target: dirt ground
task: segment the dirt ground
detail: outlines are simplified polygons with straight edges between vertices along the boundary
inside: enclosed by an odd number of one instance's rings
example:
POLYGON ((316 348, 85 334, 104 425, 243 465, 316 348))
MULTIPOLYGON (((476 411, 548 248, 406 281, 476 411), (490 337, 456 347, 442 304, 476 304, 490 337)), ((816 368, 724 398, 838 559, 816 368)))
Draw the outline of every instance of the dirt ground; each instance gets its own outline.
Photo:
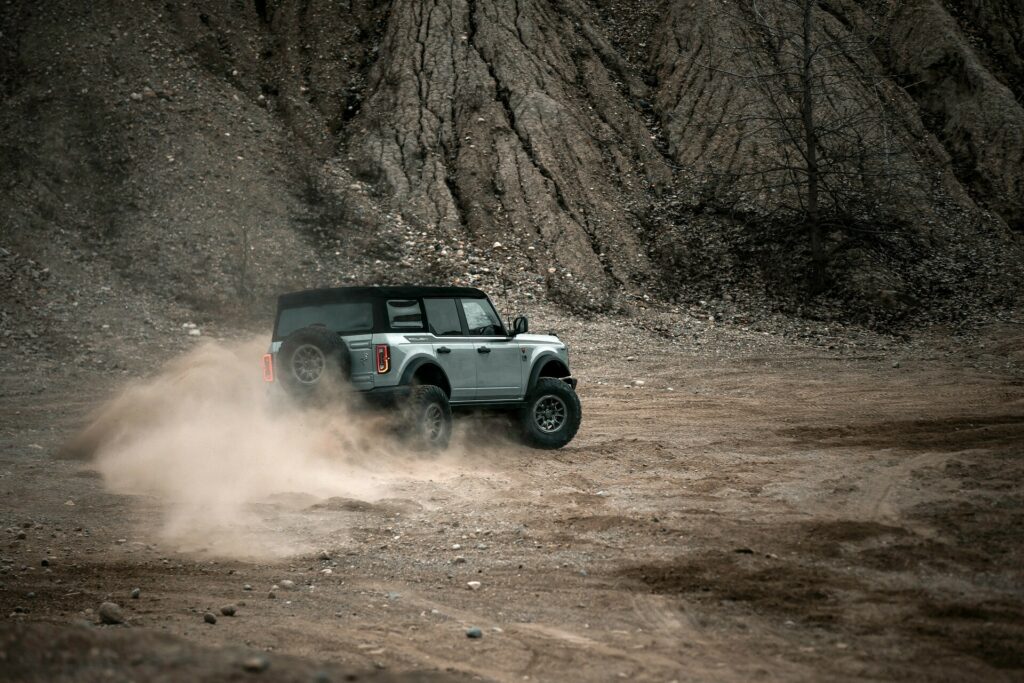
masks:
POLYGON ((585 414, 579 437, 560 452, 529 451, 478 422, 463 423, 459 457, 444 461, 444 475, 402 477, 367 499, 286 490, 250 506, 259 523, 247 533, 285 534, 307 549, 294 556, 223 556, 215 539, 186 548, 161 534, 166 508, 157 496, 114 494, 94 469, 55 455, 121 383, 92 374, 38 382, 24 373, 5 376, 0 394, 0 561, 0 678, 7 680, 215 680, 331 680, 421 677, 496 680, 1021 680, 1024 667, 1024 327, 1009 325, 987 330, 969 343, 928 342, 886 349, 814 346, 771 340, 672 347, 653 337, 622 336, 571 346, 585 414), (128 625, 98 626, 95 610, 108 598, 122 605, 128 625), (267 658, 265 672, 247 672, 242 664, 256 652, 267 658), (219 615, 226 603, 238 607, 234 617, 219 615), (206 610, 218 614, 217 624, 203 623, 206 610), (482 638, 467 638, 469 627, 481 628, 482 638))

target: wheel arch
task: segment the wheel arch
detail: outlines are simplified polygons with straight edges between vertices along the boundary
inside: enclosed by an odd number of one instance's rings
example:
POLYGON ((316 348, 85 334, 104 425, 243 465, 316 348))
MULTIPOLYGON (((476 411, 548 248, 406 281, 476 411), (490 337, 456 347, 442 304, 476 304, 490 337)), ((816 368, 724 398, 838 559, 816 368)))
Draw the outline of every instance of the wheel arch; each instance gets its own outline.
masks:
POLYGON ((450 400, 451 394, 451 384, 445 372, 433 359, 426 357, 420 357, 409 362, 404 370, 399 383, 402 386, 409 386, 415 384, 429 384, 439 386, 450 400))
POLYGON ((560 379, 571 375, 569 368, 558 356, 553 353, 545 353, 535 360, 530 376, 527 388, 527 393, 532 391, 540 377, 551 377, 560 379))

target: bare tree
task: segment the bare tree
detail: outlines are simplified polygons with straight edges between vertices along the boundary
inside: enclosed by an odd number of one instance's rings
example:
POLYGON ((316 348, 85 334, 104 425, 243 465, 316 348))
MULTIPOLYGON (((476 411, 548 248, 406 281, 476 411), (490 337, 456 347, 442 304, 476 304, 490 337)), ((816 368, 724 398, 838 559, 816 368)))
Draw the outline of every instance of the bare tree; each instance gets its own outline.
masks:
POLYGON ((833 249, 826 244, 826 236, 831 230, 870 232, 891 224, 902 200, 897 195, 919 180, 920 171, 897 132, 895 110, 897 96, 887 74, 880 73, 873 52, 872 36, 836 18, 823 0, 742 0, 721 12, 739 44, 718 47, 715 63, 704 64, 754 95, 745 99, 738 112, 732 112, 714 125, 733 129, 737 148, 746 143, 756 151, 743 169, 710 169, 722 181, 714 185, 740 202, 752 196, 769 197, 769 219, 800 226, 806 231, 812 265, 811 280, 816 290, 826 287, 826 269, 833 249))

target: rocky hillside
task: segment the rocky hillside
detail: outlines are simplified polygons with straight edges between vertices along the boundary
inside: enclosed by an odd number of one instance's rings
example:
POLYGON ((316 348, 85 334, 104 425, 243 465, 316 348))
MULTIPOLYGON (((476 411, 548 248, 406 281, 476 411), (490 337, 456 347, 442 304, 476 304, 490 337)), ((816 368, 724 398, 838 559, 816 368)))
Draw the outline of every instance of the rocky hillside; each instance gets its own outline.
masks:
POLYGON ((144 338, 190 319, 261 316, 277 291, 313 285, 431 281, 509 287, 519 297, 550 297, 575 309, 628 310, 636 299, 665 304, 714 297, 767 303, 776 309, 878 324, 1016 305, 1020 283, 1024 200, 1024 1, 822 0, 813 8, 816 31, 829 37, 862 34, 871 51, 821 66, 885 75, 875 88, 838 84, 835 96, 867 111, 880 106, 894 123, 886 131, 907 153, 900 163, 910 181, 899 194, 873 197, 877 213, 830 229, 829 289, 810 298, 806 289, 807 247, 802 228, 775 216, 779 195, 751 190, 744 179, 759 159, 783 155, 778 140, 730 124, 732 118, 765 108, 759 92, 714 65, 764 63, 769 48, 735 19, 766 11, 785 23, 788 0, 750 2, 613 0, 357 0, 134 2, 6 2, 0 10, 0 316, 0 343, 78 346, 83 321, 122 337, 144 338))

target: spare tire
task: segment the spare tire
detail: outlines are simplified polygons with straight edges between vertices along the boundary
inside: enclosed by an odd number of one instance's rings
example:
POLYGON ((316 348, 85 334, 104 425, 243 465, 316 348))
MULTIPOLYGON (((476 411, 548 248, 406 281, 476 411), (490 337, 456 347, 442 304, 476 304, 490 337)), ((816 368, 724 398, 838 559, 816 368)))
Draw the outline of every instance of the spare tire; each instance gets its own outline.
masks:
POLYGON ((351 372, 351 361, 347 346, 339 335, 322 325, 312 325, 295 331, 284 340, 277 354, 276 370, 282 384, 294 396, 307 396, 318 394, 349 380, 351 372))

